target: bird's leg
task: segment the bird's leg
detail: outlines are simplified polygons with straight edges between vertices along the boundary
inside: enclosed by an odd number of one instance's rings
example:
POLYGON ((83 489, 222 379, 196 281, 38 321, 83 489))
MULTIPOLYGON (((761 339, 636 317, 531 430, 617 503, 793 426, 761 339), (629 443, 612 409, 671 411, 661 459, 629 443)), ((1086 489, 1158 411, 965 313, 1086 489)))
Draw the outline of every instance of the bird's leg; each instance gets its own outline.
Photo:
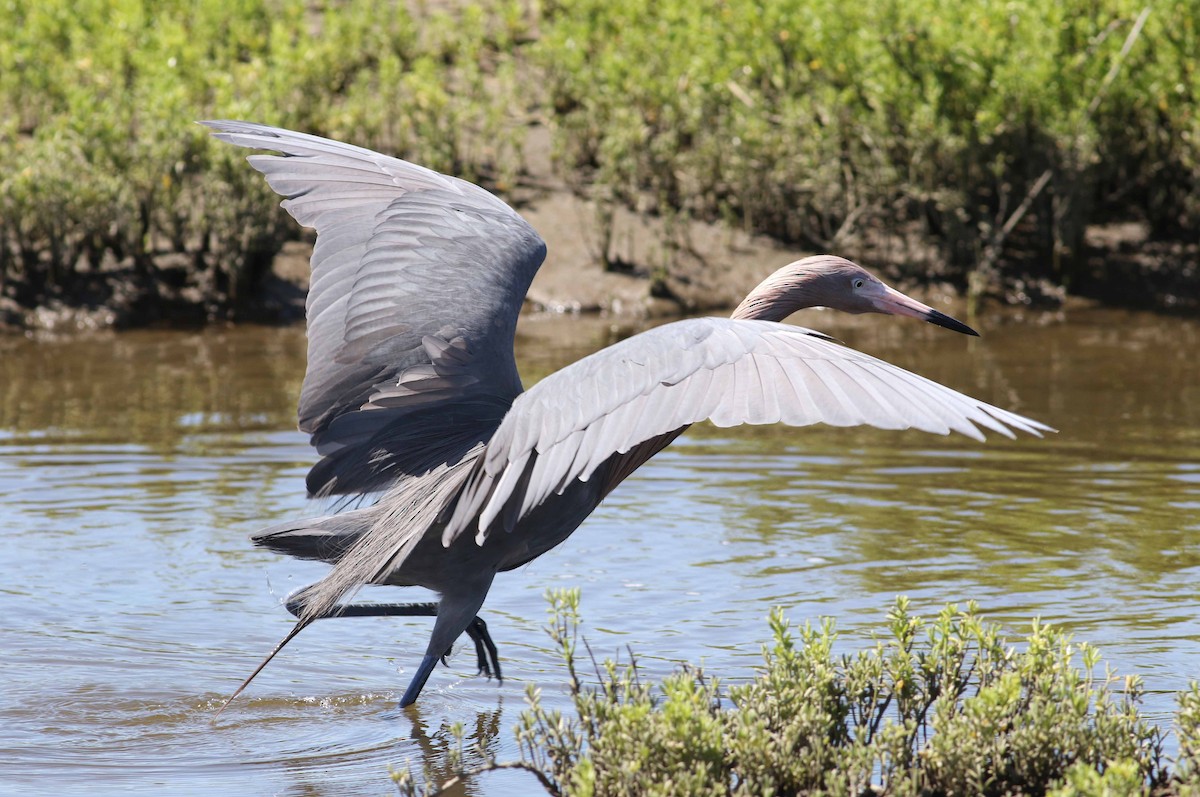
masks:
MULTIPOLYGON (((432 602, 425 603, 393 604, 337 604, 319 619, 338 617, 395 616, 420 616, 437 617, 439 604, 432 602)), ((290 596, 284 605, 290 613, 300 618, 306 605, 302 600, 290 596)))
MULTIPOLYGON (((439 604, 428 602, 426 603, 394 604, 340 604, 333 607, 322 619, 336 617, 402 616, 420 616, 437 617, 439 604)), ((477 674, 482 674, 489 678, 494 674, 498 682, 502 682, 501 670, 496 646, 490 635, 485 621, 480 617, 476 616, 464 631, 474 644, 477 660, 477 674)), ((288 611, 297 617, 301 616, 304 606, 302 600, 290 598, 285 604, 288 611)), ((440 658, 444 664, 450 653, 449 646, 440 658)))
POLYGON ((485 639, 491 643, 484 624, 478 622, 477 614, 490 587, 494 573, 487 573, 481 578, 459 582, 454 590, 444 591, 437 607, 437 615, 432 634, 423 659, 399 703, 402 708, 415 702, 434 667, 453 641, 466 631, 475 640, 478 633, 480 645, 485 639))

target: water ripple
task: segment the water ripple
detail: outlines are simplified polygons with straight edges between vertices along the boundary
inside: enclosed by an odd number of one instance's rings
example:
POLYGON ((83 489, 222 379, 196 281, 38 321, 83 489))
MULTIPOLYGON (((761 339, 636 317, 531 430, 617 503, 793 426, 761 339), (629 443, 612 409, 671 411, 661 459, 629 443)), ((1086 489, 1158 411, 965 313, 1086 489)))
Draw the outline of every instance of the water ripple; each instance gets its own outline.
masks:
MULTIPOLYGON (((45 379, 42 348, 10 346, 4 365, 24 386, 0 403, 0 502, 10 545, 0 563, 0 648, 5 654, 5 689, 0 692, 0 793, 327 795, 390 792, 389 767, 444 767, 454 722, 501 760, 518 755, 511 732, 528 686, 539 686, 549 707, 567 709, 566 678, 543 628, 547 587, 581 586, 587 643, 596 656, 637 657, 649 679, 667 674, 681 661, 699 662, 731 684, 754 677, 773 605, 798 622, 837 617, 845 651, 867 644, 894 595, 907 594, 920 612, 972 599, 1015 634, 1036 615, 1097 643, 1116 668, 1146 678, 1148 716, 1165 721, 1200 656, 1200 511, 1200 426, 1194 362, 1172 349, 1153 359, 1130 354, 1083 323, 1069 329, 1047 328, 1037 351, 944 349, 922 365, 927 373, 1004 403, 1021 396, 1028 412, 1065 428, 1042 441, 974 441, 868 430, 694 429, 613 494, 581 530, 551 554, 498 579, 484 609, 506 670, 503 684, 475 676, 472 650, 464 644, 433 676, 416 707, 395 707, 429 637, 427 618, 321 621, 296 638, 218 720, 216 709, 291 626, 281 596, 324 575, 323 564, 282 559, 248 545, 247 534, 274 521, 322 512, 303 499, 303 477, 313 458, 304 436, 291 430, 304 350, 301 330, 240 330, 200 336, 118 337, 116 345, 79 344, 88 360, 62 369, 89 379, 45 379)), ((526 794, 533 785, 516 773, 469 784, 470 793, 526 794)), ((876 341, 873 351, 912 363, 913 349, 876 341)), ((396 591, 378 590, 362 597, 390 599, 396 591)))

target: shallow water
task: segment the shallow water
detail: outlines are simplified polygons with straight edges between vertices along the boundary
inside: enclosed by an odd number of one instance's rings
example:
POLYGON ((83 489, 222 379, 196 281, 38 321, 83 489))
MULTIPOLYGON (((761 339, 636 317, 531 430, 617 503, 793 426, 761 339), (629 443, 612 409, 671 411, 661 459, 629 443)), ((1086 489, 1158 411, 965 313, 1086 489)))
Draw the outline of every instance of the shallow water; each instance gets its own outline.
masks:
MULTIPOLYGON (((517 756, 512 730, 530 683, 560 706, 566 681, 543 632, 546 587, 582 586, 585 636, 601 656, 632 648, 652 677, 667 673, 679 661, 699 661, 729 682, 752 677, 771 606, 782 604, 793 621, 835 616, 848 649, 866 640, 897 593, 908 594, 923 613, 970 597, 1017 632, 1036 614, 1100 645, 1107 661, 1146 680, 1146 715, 1169 723, 1174 692, 1200 673, 1200 322, 1105 310, 1047 316, 1007 314, 983 318, 978 342, 911 321, 807 313, 799 321, 970 394, 1046 421, 1062 431, 1046 439, 975 441, 871 430, 699 427, 641 469, 565 545, 523 569, 499 577, 484 608, 506 672, 503 686, 473 676, 472 655, 465 648, 435 673, 415 708, 394 706, 427 642, 429 620, 349 619, 319 623, 298 637, 214 723, 215 709, 291 625, 280 598, 325 572, 319 563, 291 561, 250 547, 245 537, 258 527, 319 510, 303 498, 303 475, 315 459, 293 421, 303 367, 304 337, 301 329, 240 328, 192 333, 140 332, 61 341, 0 340, 0 515, 8 537, 0 563, 0 643, 5 669, 0 701, 0 794, 388 794, 388 767, 442 765, 451 723, 460 722, 502 760, 517 756)), ((519 347, 526 383, 628 332, 600 319, 523 319, 519 347)), ((537 784, 520 773, 499 773, 467 783, 466 794, 534 794, 537 784)))

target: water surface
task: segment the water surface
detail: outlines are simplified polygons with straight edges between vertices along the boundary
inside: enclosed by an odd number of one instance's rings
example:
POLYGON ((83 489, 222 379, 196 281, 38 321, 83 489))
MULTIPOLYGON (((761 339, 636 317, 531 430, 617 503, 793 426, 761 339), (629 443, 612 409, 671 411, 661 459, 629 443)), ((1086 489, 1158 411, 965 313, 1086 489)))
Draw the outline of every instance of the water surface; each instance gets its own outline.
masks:
MULTIPOLYGON (((973 598, 1017 632, 1036 614, 1100 645, 1109 663, 1146 679, 1149 717, 1169 722, 1174 692, 1200 673, 1200 371, 1200 322, 1102 310, 1051 315, 998 314, 982 320, 980 341, 909 321, 809 312, 800 321, 965 392, 1050 423, 1062 431, 1044 440, 987 441, 871 430, 698 427, 640 470, 565 545, 521 570, 499 577, 484 609, 506 670, 503 686, 474 676, 466 648, 436 672, 415 708, 394 707, 427 642, 429 620, 349 619, 319 623, 299 636, 215 724, 214 710, 291 625, 280 598, 323 574, 323 564, 288 560, 250 547, 246 536, 263 525, 320 511, 303 498, 303 476, 315 458, 293 423, 306 346, 302 329, 241 328, 193 333, 141 332, 52 341, 0 338, 0 514, 7 537, 0 563, 0 638, 5 682, 0 694, 0 794, 390 794, 389 765, 442 766, 451 723, 460 722, 501 759, 516 757, 512 731, 527 685, 538 684, 551 704, 565 706, 563 677, 543 632, 546 587, 581 586, 586 637, 601 655, 632 647, 652 677, 690 660, 733 682, 753 677, 771 606, 782 604, 793 621, 836 616, 848 649, 867 640, 896 594, 908 594, 921 612, 973 598)), ((518 347, 526 383, 631 331, 601 319, 524 318, 518 347)), ((484 776, 464 786, 469 794, 528 794, 537 788, 527 776, 510 773, 484 776)), ((378 590, 372 597, 408 597, 398 590, 378 590)))

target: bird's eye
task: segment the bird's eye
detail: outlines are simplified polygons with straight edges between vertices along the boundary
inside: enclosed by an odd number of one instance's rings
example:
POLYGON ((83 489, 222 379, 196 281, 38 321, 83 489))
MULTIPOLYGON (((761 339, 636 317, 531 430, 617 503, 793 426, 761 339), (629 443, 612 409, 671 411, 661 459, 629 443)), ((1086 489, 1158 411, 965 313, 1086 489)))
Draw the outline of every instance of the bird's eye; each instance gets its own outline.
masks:
POLYGON ((862 278, 857 278, 853 280, 853 287, 856 289, 860 289, 864 286, 865 282, 862 278))

